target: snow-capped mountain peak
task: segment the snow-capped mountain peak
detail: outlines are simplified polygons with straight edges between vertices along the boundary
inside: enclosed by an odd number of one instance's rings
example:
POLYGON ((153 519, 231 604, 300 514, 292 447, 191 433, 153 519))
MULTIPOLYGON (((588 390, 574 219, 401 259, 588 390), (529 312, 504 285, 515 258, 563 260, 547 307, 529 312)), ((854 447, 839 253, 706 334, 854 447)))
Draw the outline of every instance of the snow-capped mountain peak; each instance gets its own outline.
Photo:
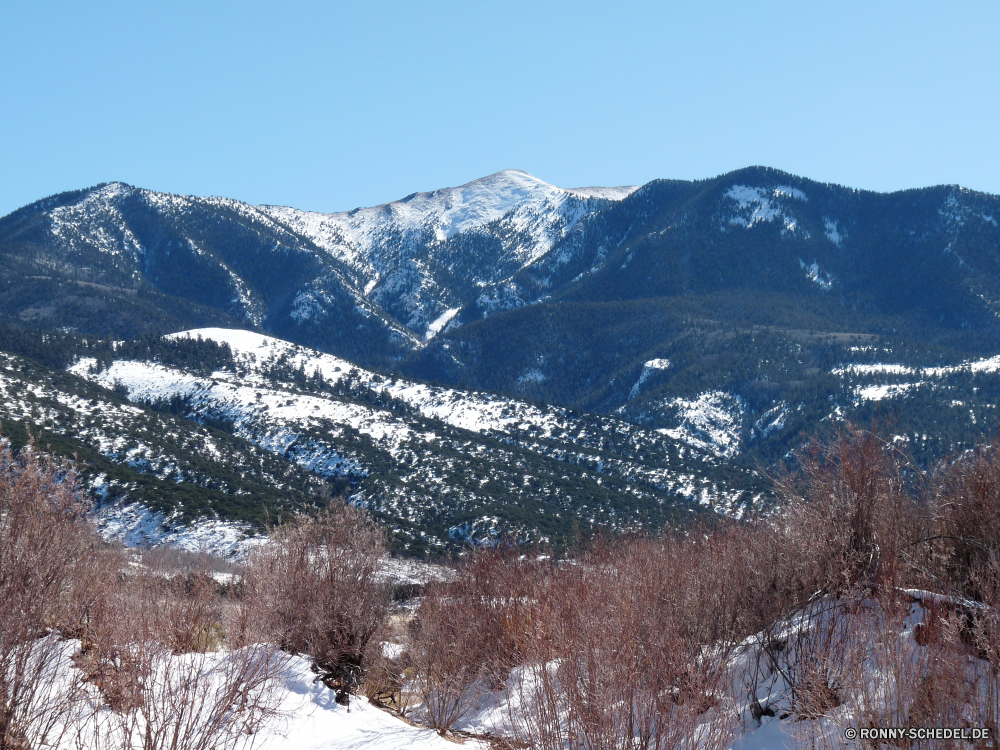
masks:
POLYGON ((631 193, 634 187, 561 189, 521 170, 508 169, 458 186, 414 193, 397 201, 328 215, 271 205, 254 206, 228 198, 172 195, 115 182, 34 204, 26 215, 39 216, 51 250, 88 271, 76 280, 132 293, 146 281, 164 293, 224 311, 236 320, 258 326, 270 319, 280 330, 291 324, 313 340, 335 331, 365 331, 357 337, 382 337, 397 355, 419 346, 443 330, 468 321, 459 313, 550 251, 585 219, 631 193), (351 323, 336 321, 345 314, 351 323))
POLYGON ((634 187, 564 189, 550 184, 522 170, 509 169, 454 187, 415 193, 395 202, 338 213, 325 214, 275 206, 258 207, 264 214, 314 243, 356 273, 367 294, 413 331, 426 337, 435 333, 428 326, 448 311, 459 309, 483 294, 483 289, 501 284, 522 268, 546 254, 585 217, 630 194, 634 187), (452 280, 458 276, 468 287, 458 289, 452 280))
POLYGON ((388 235, 403 241, 419 239, 441 242, 457 234, 496 221, 518 207, 557 207, 568 197, 620 200, 635 190, 634 186, 605 188, 599 187, 565 189, 554 186, 522 170, 507 169, 459 186, 412 194, 402 199, 385 204, 329 214, 302 211, 288 207, 260 206, 261 210, 308 236, 318 245, 346 261, 375 268, 379 265, 376 255, 381 240, 388 235))

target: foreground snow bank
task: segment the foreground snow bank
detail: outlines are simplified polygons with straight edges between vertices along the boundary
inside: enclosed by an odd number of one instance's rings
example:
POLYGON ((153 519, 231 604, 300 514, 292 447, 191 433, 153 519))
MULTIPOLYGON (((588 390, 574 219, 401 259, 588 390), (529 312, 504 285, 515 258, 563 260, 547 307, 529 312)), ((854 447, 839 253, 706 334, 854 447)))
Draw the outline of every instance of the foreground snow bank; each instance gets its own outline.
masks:
MULTIPOLYGON (((652 726, 643 720, 641 699, 629 715, 628 704, 601 703, 591 717, 602 721, 624 706, 622 723, 598 735, 597 746, 608 736, 617 737, 616 747, 682 747, 694 750, 794 750, 801 748, 870 747, 856 732, 871 727, 905 728, 907 733, 925 728, 958 727, 965 730, 993 726, 998 709, 996 672, 969 631, 962 635, 961 627, 972 627, 971 613, 985 613, 984 605, 917 589, 906 589, 888 598, 823 597, 738 644, 719 644, 702 652, 702 659, 720 660, 719 682, 706 695, 709 699, 679 744, 671 738, 658 746, 647 734, 652 726)), ((492 688, 480 680, 466 689, 461 714, 453 728, 461 732, 537 742, 541 748, 571 750, 578 746, 572 738, 593 731, 579 714, 580 708, 560 685, 564 663, 530 664, 513 669, 502 688, 492 688)), ((425 706, 416 705, 410 715, 419 720, 430 720, 425 706)), ((922 747, 953 747, 950 741, 918 745, 922 747)), ((658 729, 674 732, 669 722, 658 729)), ((594 696, 593 684, 582 688, 594 696)))
MULTIPOLYGON (((266 702, 274 714, 253 737, 218 739, 227 748, 253 748, 257 750, 356 750, 377 748, 383 750, 454 750, 455 742, 444 739, 431 729, 418 727, 372 705, 364 697, 353 697, 349 708, 335 703, 335 693, 320 682, 310 668, 310 659, 299 656, 275 655, 284 662, 275 682, 266 687, 266 702)), ((162 738, 176 730, 183 737, 201 737, 204 742, 212 734, 198 727, 205 721, 215 721, 211 710, 190 707, 172 730, 160 726, 162 709, 168 713, 174 708, 172 701, 182 695, 209 703, 220 687, 219 680, 236 654, 224 651, 206 654, 185 654, 169 657, 156 671, 170 676, 166 679, 154 679, 155 689, 163 691, 163 685, 189 679, 204 681, 204 687, 166 693, 150 702, 158 710, 130 718, 112 712, 95 686, 82 683, 82 673, 73 666, 73 654, 79 653, 80 641, 69 640, 60 643, 60 655, 52 665, 56 672, 45 688, 53 695, 86 695, 85 701, 71 700, 76 709, 63 715, 56 732, 60 737, 54 746, 62 750, 77 750, 81 747, 122 748, 125 736, 131 736, 133 747, 139 747, 147 733, 143 728, 150 717, 159 723, 150 736, 162 738)), ((465 745, 475 750, 486 747, 472 740, 465 745)))
MULTIPOLYGON (((349 709, 334 703, 334 692, 315 680, 316 675, 310 671, 308 660, 295 656, 289 664, 280 709, 286 715, 262 733, 257 745, 262 750, 323 750, 334 748, 346 750, 376 748, 380 750, 454 750, 456 744, 439 736, 432 730, 411 725, 393 715, 373 706, 364 698, 353 698, 349 709)), ((476 749, 484 747, 478 743, 470 743, 465 746, 476 749)))

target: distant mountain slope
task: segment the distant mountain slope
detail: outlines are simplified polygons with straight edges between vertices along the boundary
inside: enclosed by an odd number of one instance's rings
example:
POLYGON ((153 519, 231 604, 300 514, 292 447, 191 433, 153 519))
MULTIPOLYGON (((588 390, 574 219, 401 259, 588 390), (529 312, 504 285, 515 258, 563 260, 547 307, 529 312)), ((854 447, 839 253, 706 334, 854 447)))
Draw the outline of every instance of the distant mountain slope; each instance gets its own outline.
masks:
POLYGON ((2 329, 1 345, 30 355, 0 354, 0 429, 19 445, 33 435, 37 445, 77 459, 86 486, 102 504, 98 520, 108 533, 229 551, 264 521, 343 496, 369 508, 395 531, 398 548, 414 553, 452 551, 467 542, 508 536, 559 542, 581 529, 652 529, 705 510, 740 516, 767 499, 768 485, 759 474, 816 429, 832 429, 845 420, 886 419, 894 442, 909 449, 920 462, 969 447, 997 427, 1000 356, 949 364, 929 348, 905 348, 880 337, 756 329, 748 336, 723 330, 701 337, 707 362, 687 363, 676 353, 646 360, 635 376, 621 377, 625 403, 608 416, 528 402, 502 395, 436 386, 371 371, 340 358, 246 330, 204 329, 137 341, 95 342, 69 334, 48 334, 2 329), (818 354, 795 372, 781 369, 818 354), (716 386, 696 392, 712 376, 716 386))
POLYGON ((39 201, 0 220, 0 272, 7 284, 0 296, 0 311, 24 323, 48 327, 70 326, 86 332, 127 335, 217 323, 248 325, 371 364, 386 365, 405 356, 441 330, 455 313, 544 253, 584 218, 626 195, 632 188, 586 188, 575 192, 553 187, 522 172, 508 170, 460 187, 413 195, 399 202, 338 214, 323 215, 270 206, 255 207, 227 199, 170 195, 115 183, 39 201))
POLYGON ((491 289, 546 253, 575 227, 578 222, 633 192, 634 187, 559 189, 519 170, 507 170, 462 186, 415 194, 393 203, 336 214, 307 213, 288 208, 264 207, 260 209, 306 237, 347 265, 364 280, 365 292, 409 328, 431 339, 457 310, 490 294, 491 289))
MULTIPOLYGON (((876 348, 883 360, 920 368, 956 366, 1000 353, 1000 199, 949 185, 882 195, 817 182, 756 166, 703 181, 656 180, 639 188, 561 189, 516 170, 370 208, 332 214, 157 193, 116 183, 46 199, 0 219, 0 317, 28 326, 124 336, 211 327, 249 328, 336 355, 366 368, 448 386, 581 410, 671 436, 717 460, 770 463, 831 417, 832 401, 863 413, 833 371, 865 362, 865 347, 876 348)), ((882 398, 905 421, 917 419, 906 398, 882 398)))
POLYGON ((85 486, 97 501, 116 512, 100 514, 99 523, 112 531, 129 535, 133 543, 167 539, 217 547, 221 539, 236 539, 267 516, 274 517, 310 502, 324 484, 323 479, 228 432, 184 419, 167 409, 156 410, 128 402, 121 394, 72 374, 42 366, 31 360, 0 351, 0 428, 5 439, 20 447, 32 439, 37 447, 73 459, 85 486), (201 533, 191 525, 196 524, 211 533, 201 533))
POLYGON ((816 411, 798 429, 815 430, 831 386, 828 374, 840 358, 853 361, 846 343, 874 343, 892 356, 922 356, 924 365, 959 362, 1000 352, 1000 198, 950 186, 883 195, 816 183, 773 170, 752 168, 700 182, 655 181, 582 221, 544 256, 513 276, 503 289, 508 311, 465 308, 455 318, 466 325, 450 328, 408 359, 402 370, 414 376, 537 398, 673 429, 685 422, 681 406, 718 392, 741 398, 747 410, 740 445, 748 448, 751 424, 783 403, 809 402, 816 411), (667 360, 671 366, 648 370, 648 361, 667 360))
POLYGON ((0 260, 7 283, 5 296, 0 297, 2 309, 20 321, 50 327, 69 326, 88 332, 130 335, 141 332, 177 330, 177 323, 237 322, 262 327, 302 340, 336 347, 358 358, 387 362, 415 346, 413 335, 392 321, 358 289, 351 270, 255 208, 227 199, 181 197, 115 184, 57 197, 28 207, 0 220, 0 260))
POLYGON ((458 391, 377 374, 339 358, 246 330, 207 329, 140 341, 94 342, 69 334, 43 334, 0 329, 0 345, 23 354, 0 353, 0 430, 20 446, 34 434, 37 445, 74 459, 99 505, 99 522, 107 532, 140 541, 167 541, 231 551, 243 536, 291 512, 343 498, 369 508, 395 532, 396 546, 414 553, 450 551, 472 541, 507 537, 561 543, 581 529, 652 529, 705 510, 742 514, 762 491, 752 472, 724 467, 714 443, 693 447, 675 436, 618 419, 531 404, 494 394, 458 391))

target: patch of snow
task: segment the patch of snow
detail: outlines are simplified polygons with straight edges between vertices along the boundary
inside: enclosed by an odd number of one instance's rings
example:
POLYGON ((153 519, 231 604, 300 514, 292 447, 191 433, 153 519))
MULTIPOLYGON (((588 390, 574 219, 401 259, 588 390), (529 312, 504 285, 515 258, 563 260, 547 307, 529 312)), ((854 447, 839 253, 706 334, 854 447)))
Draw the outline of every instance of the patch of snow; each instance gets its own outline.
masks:
POLYGON ((536 368, 527 371, 518 378, 518 383, 522 385, 526 383, 539 383, 544 382, 547 378, 545 374, 540 370, 536 368))
POLYGON ((918 385, 914 383, 904 383, 900 384, 893 384, 873 385, 861 387, 856 390, 857 397, 862 401, 879 401, 888 399, 903 395, 918 385))
POLYGON ((631 389, 629 396, 629 400, 634 399, 638 394, 642 385, 646 382, 654 372, 668 370, 671 365, 670 359, 660 358, 656 358, 645 362, 643 368, 636 382, 631 389))
POLYGON ((841 376, 846 374, 867 375, 880 374, 903 375, 912 375, 916 371, 911 367, 899 364, 891 364, 877 363, 875 364, 854 364, 843 367, 835 368, 831 371, 832 374, 841 376))
POLYGON ((822 272, 817 262, 808 265, 800 258, 799 260, 800 268, 806 271, 807 278, 815 283, 825 291, 829 291, 832 287, 833 277, 826 272, 822 272))
POLYGON ((789 199, 806 201, 807 197, 802 191, 786 186, 779 186, 771 190, 743 185, 734 185, 725 193, 726 197, 736 202, 737 212, 728 218, 728 224, 750 228, 761 222, 770 222, 778 219, 782 220, 785 232, 795 232, 797 227, 797 221, 786 206, 781 204, 789 199))
POLYGON ((425 334, 425 341, 429 341, 441 331, 454 317, 460 310, 457 308, 447 310, 428 325, 427 331, 425 334))
POLYGON ((617 201, 623 199, 637 190, 640 186, 623 186, 619 187, 596 187, 568 188, 566 191, 586 198, 599 198, 617 201))
POLYGON ((809 201, 805 193, 799 189, 788 186, 778 186, 774 189, 773 194, 778 197, 786 197, 805 202, 809 201))
POLYGON ((840 376, 851 375, 871 376, 880 374, 904 376, 918 375, 924 379, 939 378, 960 373, 981 374, 990 374, 1000 372, 1000 354, 992 357, 962 363, 958 365, 917 368, 899 364, 880 363, 868 364, 854 364, 838 367, 831 370, 831 374, 840 376))
POLYGON ((326 316, 326 311, 314 292, 307 290, 299 291, 293 301, 290 316, 295 322, 300 324, 309 320, 317 320, 326 316))
POLYGON ((454 576, 454 570, 445 566, 407 558, 390 558, 384 560, 377 573, 378 577, 396 584, 424 584, 432 582, 446 582, 452 580, 454 576))
POLYGON ((98 531, 105 539, 119 541, 130 547, 155 547, 164 545, 194 552, 204 551, 222 557, 240 557, 264 541, 262 537, 256 536, 249 524, 221 521, 214 519, 200 519, 197 524, 189 526, 173 523, 165 515, 153 511, 139 503, 126 503, 101 506, 93 513, 93 520, 98 531))
POLYGON ((846 238, 846 232, 841 232, 838 228, 837 222, 830 219, 824 219, 824 224, 826 237, 833 243, 839 247, 841 244, 842 240, 846 238))
POLYGON ((680 423, 677 428, 660 428, 659 432, 723 459, 731 457, 739 453, 739 439, 746 409, 741 397, 720 391, 707 391, 692 400, 677 398, 666 401, 664 405, 677 409, 680 423))
MULTIPOLYGON (((259 750, 420 750, 454 750, 456 743, 429 728, 417 726, 373 705, 362 696, 351 696, 349 707, 338 704, 335 699, 336 693, 319 680, 308 656, 282 654, 269 646, 255 645, 246 648, 265 650, 260 656, 269 661, 275 678, 261 693, 251 693, 250 700, 261 700, 274 712, 256 734, 234 746, 259 750)), ((175 675, 174 679, 197 679, 210 683, 232 672, 226 666, 231 660, 246 658, 241 652, 223 651, 200 654, 163 655, 173 666, 161 669, 160 674, 175 675)), ((70 730, 55 750, 68 750, 79 747, 122 747, 124 742, 113 734, 118 731, 114 723, 102 722, 100 742, 92 736, 93 729, 86 723, 80 736, 70 730)), ((70 657, 81 648, 79 641, 65 641, 65 657, 57 661, 60 675, 70 684, 76 670, 70 657)), ((180 731, 194 732, 209 716, 193 710, 180 731)), ((487 750, 488 745, 475 739, 461 743, 472 750, 487 750)), ((152 690, 163 690, 160 681, 151 680, 152 690)), ((142 718, 135 719, 142 727, 142 718)))
POLYGON ((789 405, 784 402, 780 402, 775 406, 762 414, 751 429, 751 438, 763 439, 785 428, 785 419, 791 412, 789 405))
POLYGON ((100 373, 91 373, 92 360, 83 359, 70 370, 109 388, 119 384, 127 388, 131 400, 143 402, 169 401, 173 397, 189 398, 194 413, 204 412, 208 416, 223 414, 233 422, 236 434, 271 452, 284 454, 304 468, 325 476, 365 473, 356 461, 339 454, 330 443, 301 438, 301 429, 307 427, 319 427, 325 419, 335 424, 347 425, 392 449, 397 449, 413 435, 412 430, 389 413, 352 403, 318 396, 299 395, 291 401, 286 392, 258 385, 195 376, 183 371, 143 362, 117 361, 100 373))

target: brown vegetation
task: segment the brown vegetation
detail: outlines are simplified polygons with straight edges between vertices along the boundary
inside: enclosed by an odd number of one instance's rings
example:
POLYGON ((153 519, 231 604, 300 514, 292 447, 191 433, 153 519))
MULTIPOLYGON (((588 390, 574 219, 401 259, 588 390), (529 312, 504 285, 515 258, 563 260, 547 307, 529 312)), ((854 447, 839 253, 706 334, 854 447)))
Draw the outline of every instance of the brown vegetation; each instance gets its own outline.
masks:
POLYGON ((91 586, 91 576, 99 572, 91 564, 91 556, 98 544, 95 538, 78 533, 90 506, 76 490, 73 476, 65 467, 34 451, 25 449, 17 458, 6 445, 0 451, 0 748, 13 750, 58 740, 64 727, 63 713, 72 716, 83 700, 79 681, 62 682, 58 669, 66 655, 64 645, 52 633, 61 626, 74 633, 87 626, 94 595, 99 595, 101 585, 91 586))
POLYGON ((360 509, 343 505, 322 511, 316 516, 300 516, 273 531, 270 542, 255 552, 248 561, 239 613, 234 621, 233 635, 236 642, 254 642, 264 639, 289 652, 309 654, 322 681, 337 693, 337 701, 346 703, 359 686, 370 658, 375 636, 385 619, 389 601, 389 587, 377 577, 379 563, 386 551, 384 532, 360 509))
POLYGON ((530 748, 721 748, 730 743, 739 723, 773 716, 800 726, 806 746, 837 746, 840 735, 820 728, 845 724, 900 726, 999 726, 1000 695, 1000 440, 921 472, 880 431, 848 428, 830 440, 806 444, 792 469, 776 479, 778 505, 752 520, 645 537, 598 539, 563 560, 514 546, 470 551, 453 581, 424 586, 415 616, 393 635, 408 642, 402 656, 383 656, 390 593, 377 568, 387 549, 384 534, 363 511, 343 505, 280 525, 225 586, 217 581, 220 564, 207 557, 162 551, 137 557, 100 540, 86 520, 87 506, 69 469, 29 449, 18 456, 0 451, 0 750, 73 742, 80 748, 233 748, 250 741, 276 711, 276 689, 290 653, 309 655, 318 678, 344 703, 355 691, 402 712, 418 698, 419 718, 445 735, 484 702, 506 696, 506 740, 530 748))
MULTIPOLYGON (((529 558, 514 550, 474 551, 456 582, 430 588, 423 599, 411 653, 427 721, 444 733, 489 692, 508 691, 509 732, 524 745, 541 749, 575 747, 692 747, 722 747, 731 739, 734 677, 744 681, 748 717, 759 720, 777 713, 788 720, 853 718, 874 725, 954 726, 960 724, 996 726, 998 706, 1000 497, 1000 442, 921 473, 880 431, 848 427, 829 441, 812 441, 798 454, 795 467, 776 479, 778 507, 751 521, 653 538, 606 540, 578 553, 571 563, 529 558), (756 697, 777 683, 783 686, 781 705, 764 705, 756 697)), ((823 744, 823 737, 810 735, 805 744, 823 744)))

